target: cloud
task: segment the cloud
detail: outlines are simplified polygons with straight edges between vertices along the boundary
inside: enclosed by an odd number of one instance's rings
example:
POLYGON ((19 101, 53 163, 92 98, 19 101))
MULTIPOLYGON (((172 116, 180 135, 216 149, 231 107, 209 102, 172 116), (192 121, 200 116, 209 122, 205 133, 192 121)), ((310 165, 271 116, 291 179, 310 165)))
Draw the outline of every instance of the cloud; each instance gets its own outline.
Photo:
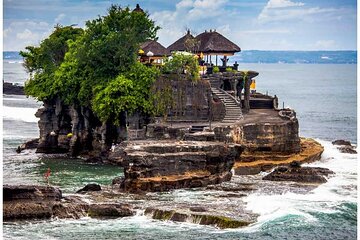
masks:
POLYGON ((60 23, 62 19, 63 20, 65 18, 66 14, 62 13, 60 14, 55 18, 54 22, 56 23, 60 23))
POLYGON ((3 42, 4 50, 20 50, 24 49, 27 45, 38 45, 42 39, 49 35, 52 30, 53 30, 47 22, 41 21, 20 20, 16 20, 11 22, 8 26, 4 27, 3 36, 3 42))
POLYGON ((315 44, 315 49, 320 50, 332 49, 336 47, 336 42, 333 40, 318 40, 315 44))
POLYGON ((24 40, 37 40, 39 37, 39 35, 35 33, 34 33, 28 29, 23 30, 25 31, 16 34, 17 39, 24 40))
MULTIPOLYGON (((160 42, 166 46, 170 44, 176 40, 184 34, 186 29, 190 26, 199 26, 195 29, 190 29, 193 31, 197 31, 199 32, 205 30, 206 24, 214 24, 217 18, 221 16, 226 14, 225 6, 228 0, 180 0, 175 6, 175 10, 171 11, 170 10, 160 11, 155 12, 151 14, 151 18, 155 20, 156 24, 160 26, 161 28, 158 33, 159 38, 160 42)), ((215 24, 210 28, 218 28, 215 24)), ((225 25, 223 23, 217 25, 225 25)))
POLYGON ((269 0, 265 8, 282 8, 289 7, 300 6, 304 6, 305 4, 301 2, 293 2, 289 0, 269 0))
POLYGON ((259 14, 257 19, 259 23, 279 22, 287 20, 311 20, 306 17, 313 16, 317 16, 317 14, 333 12, 337 10, 333 8, 322 8, 316 7, 310 8, 306 7, 304 3, 300 2, 293 2, 289 0, 269 0, 268 2, 259 14))

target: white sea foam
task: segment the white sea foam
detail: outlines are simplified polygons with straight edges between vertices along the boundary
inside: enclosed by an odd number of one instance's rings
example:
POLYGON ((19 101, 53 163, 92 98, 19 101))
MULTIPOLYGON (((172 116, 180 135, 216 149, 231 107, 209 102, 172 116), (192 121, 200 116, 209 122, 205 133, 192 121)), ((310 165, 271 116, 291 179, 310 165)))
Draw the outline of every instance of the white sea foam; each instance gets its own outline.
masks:
POLYGON ((340 153, 338 149, 329 142, 317 140, 324 146, 325 150, 320 161, 305 165, 316 167, 325 167, 335 172, 334 176, 328 179, 328 182, 321 185, 307 194, 288 192, 281 194, 277 194, 271 195, 260 192, 255 193, 250 195, 244 199, 247 203, 247 209, 259 214, 258 223, 251 227, 254 230, 260 227, 263 223, 275 220, 288 215, 295 215, 301 218, 306 222, 318 221, 310 212, 334 213, 338 211, 336 207, 345 202, 357 202, 357 191, 356 187, 357 181, 357 155, 340 153))
POLYGON ((13 107, 3 106, 3 119, 6 120, 18 120, 26 122, 37 122, 39 119, 35 117, 35 114, 37 110, 37 108, 29 108, 17 107, 13 107))

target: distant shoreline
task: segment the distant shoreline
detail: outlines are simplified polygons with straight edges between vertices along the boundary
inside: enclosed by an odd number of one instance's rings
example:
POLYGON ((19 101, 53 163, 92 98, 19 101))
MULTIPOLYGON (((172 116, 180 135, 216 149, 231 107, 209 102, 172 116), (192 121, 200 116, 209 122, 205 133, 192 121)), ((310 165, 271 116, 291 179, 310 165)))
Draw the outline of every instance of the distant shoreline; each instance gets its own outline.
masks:
MULTIPOLYGON (((241 63, 248 63, 271 64, 357 64, 357 51, 353 50, 320 51, 289 51, 267 50, 244 50, 230 57, 229 64, 236 62, 241 63)), ((17 51, 3 51, 3 58, 4 62, 13 63, 20 63, 24 60, 17 51)), ((212 62, 215 63, 215 56, 213 56, 212 62)))

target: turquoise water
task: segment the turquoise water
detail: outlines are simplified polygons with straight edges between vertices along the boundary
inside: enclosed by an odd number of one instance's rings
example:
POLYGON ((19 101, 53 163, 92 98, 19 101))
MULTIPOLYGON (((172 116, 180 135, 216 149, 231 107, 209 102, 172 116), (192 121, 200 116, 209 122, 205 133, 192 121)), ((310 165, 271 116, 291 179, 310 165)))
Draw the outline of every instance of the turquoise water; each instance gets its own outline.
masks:
MULTIPOLYGON (((305 194, 288 191, 281 192, 259 190, 243 199, 246 203, 247 209, 259 215, 258 222, 242 229, 220 230, 214 227, 185 223, 151 220, 140 212, 133 217, 111 220, 99 220, 93 219, 37 221, 10 223, 3 223, 4 239, 241 239, 356 239, 357 213, 357 155, 341 154, 329 141, 336 139, 348 139, 356 144, 356 65, 323 65, 283 64, 242 64, 238 68, 255 70, 261 73, 257 78, 257 87, 259 91, 278 95, 280 104, 284 101, 285 105, 296 109, 300 124, 300 131, 302 136, 317 138, 326 148, 320 161, 310 164, 312 166, 327 167, 337 174, 326 183, 305 194)), ((73 193, 87 183, 94 182, 105 185, 110 184, 112 178, 122 174, 122 169, 104 165, 100 166, 96 165, 86 164, 77 159, 48 158, 42 155, 37 155, 32 151, 26 151, 20 154, 15 154, 15 148, 23 142, 38 136, 37 121, 33 115, 41 104, 31 99, 20 96, 4 96, 3 167, 3 182, 11 184, 45 184, 43 174, 49 166, 52 170, 51 183, 62 188, 65 193, 73 193)), ((180 190, 170 193, 172 202, 191 201, 202 201, 215 198, 207 198, 205 192, 190 190, 180 190)), ((4 63, 4 81, 22 83, 26 74, 19 63, 4 63)))

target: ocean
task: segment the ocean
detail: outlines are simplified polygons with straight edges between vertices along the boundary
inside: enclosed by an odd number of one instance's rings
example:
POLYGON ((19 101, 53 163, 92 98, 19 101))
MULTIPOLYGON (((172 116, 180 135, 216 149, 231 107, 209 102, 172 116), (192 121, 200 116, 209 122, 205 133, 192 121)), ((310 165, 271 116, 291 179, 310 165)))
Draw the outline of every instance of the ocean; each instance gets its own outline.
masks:
MULTIPOLYGON (((259 215, 257 222, 247 227, 239 229, 222 230, 209 226, 153 220, 138 212, 135 216, 118 219, 104 220, 85 218, 74 220, 57 219, 40 221, 4 222, 3 227, 4 239, 357 239, 357 155, 340 153, 330 142, 336 139, 345 139, 357 144, 357 109, 356 105, 357 87, 356 64, 277 64, 239 63, 239 69, 256 71, 260 73, 256 80, 257 91, 278 96, 280 105, 288 106, 296 110, 300 126, 300 136, 316 138, 325 148, 321 160, 307 165, 328 168, 336 173, 328 182, 306 193, 301 193, 287 189, 280 192, 275 189, 258 190, 243 199, 247 209, 259 215)), ((53 170, 52 183, 62 189, 65 194, 69 194, 89 183, 110 184, 113 177, 122 175, 122 170, 107 166, 86 164, 76 159, 49 158, 43 155, 38 155, 29 150, 17 155, 15 148, 22 143, 38 136, 37 119, 33 116, 42 103, 23 96, 3 95, 4 112, 3 117, 3 184, 45 184, 42 175, 49 166, 53 170)), ((21 64, 21 60, 5 58, 3 80, 23 85, 27 75, 21 64)), ((206 201, 220 201, 211 197, 206 190, 177 190, 169 193, 173 202, 206 201)), ((233 201, 230 199, 220 199, 224 201, 233 201)))

